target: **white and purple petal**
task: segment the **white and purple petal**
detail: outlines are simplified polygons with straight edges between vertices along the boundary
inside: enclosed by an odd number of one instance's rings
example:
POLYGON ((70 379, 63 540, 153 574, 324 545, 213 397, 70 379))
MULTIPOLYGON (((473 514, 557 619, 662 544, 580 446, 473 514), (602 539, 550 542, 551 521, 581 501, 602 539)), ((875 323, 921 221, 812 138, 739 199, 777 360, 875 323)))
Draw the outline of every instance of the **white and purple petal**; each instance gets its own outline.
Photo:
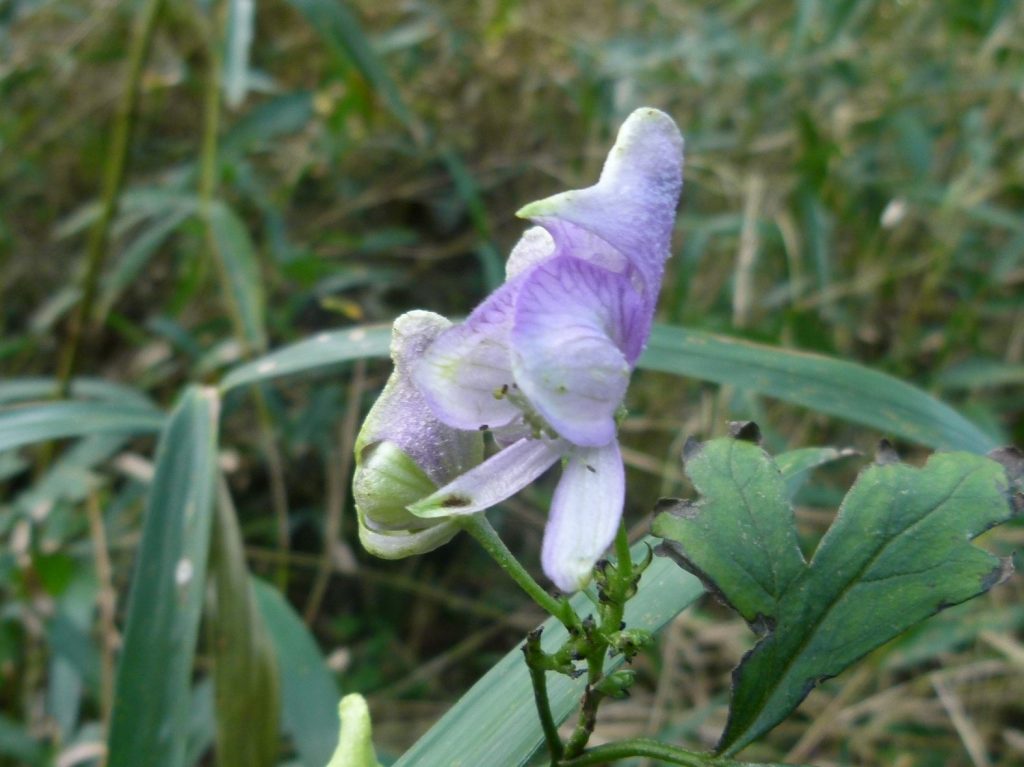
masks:
POLYGON ((538 478, 564 454, 568 447, 564 441, 528 438, 519 440, 425 498, 409 506, 408 511, 421 518, 451 517, 483 511, 510 497, 538 478))
POLYGON ((533 268, 525 277, 516 297, 511 336, 512 370, 517 385, 530 404, 558 434, 576 445, 596 447, 612 441, 616 431, 615 417, 626 390, 632 367, 645 341, 643 329, 646 308, 627 277, 575 258, 558 256, 533 268))
POLYGON ((440 420, 454 428, 472 430, 498 427, 507 424, 519 414, 519 409, 500 393, 511 387, 513 380, 508 340, 518 282, 508 282, 493 293, 473 311, 466 321, 441 333, 414 366, 412 372, 413 380, 431 409, 440 420))
POLYGON ((565 465, 561 479, 555 491, 542 545, 542 564, 544 572, 561 591, 571 593, 583 588, 589 580, 594 566, 614 539, 622 514, 625 493, 624 470, 618 442, 614 441, 604 447, 574 450, 565 465))

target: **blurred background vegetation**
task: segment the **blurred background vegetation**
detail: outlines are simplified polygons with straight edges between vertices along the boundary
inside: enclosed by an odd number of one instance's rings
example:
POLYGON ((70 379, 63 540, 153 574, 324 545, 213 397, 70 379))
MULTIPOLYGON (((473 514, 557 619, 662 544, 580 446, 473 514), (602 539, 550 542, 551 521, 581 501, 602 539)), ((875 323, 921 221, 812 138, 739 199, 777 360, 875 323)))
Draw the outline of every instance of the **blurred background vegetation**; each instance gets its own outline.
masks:
MULTIPOLYGON (((687 139, 686 185, 658 319, 864 363, 915 383, 956 406, 1001 442, 1024 443, 1024 10, 1017 0, 815 0, 702 3, 679 0, 378 0, 341 3, 336 0, 0 0, 0 367, 3 377, 86 375, 129 384, 166 406, 186 381, 214 381, 239 361, 324 330, 387 321, 411 307, 463 315, 502 278, 503 259, 525 226, 512 215, 523 203, 592 182, 621 120, 636 106, 656 106, 675 117, 687 139)), ((221 462, 235 497, 250 567, 275 582, 311 627, 342 688, 369 696, 381 755, 397 756, 540 617, 467 539, 400 564, 372 560, 359 550, 348 488, 354 430, 388 373, 388 365, 360 363, 327 376, 272 385, 225 401, 221 462)), ((154 442, 140 438, 93 451, 49 485, 36 480, 61 450, 0 452, 0 764, 32 764, 52 753, 70 763, 107 714, 99 656, 113 637, 93 603, 113 598, 97 585, 87 506, 102 508, 119 623, 135 551, 154 442)), ((1024 609, 1019 577, 977 604, 949 611, 822 689, 749 757, 850 765, 1011 765, 1024 763, 1024 609)), ((870 449, 881 435, 743 391, 644 373, 634 379, 623 437, 630 476, 627 520, 641 531, 658 496, 682 493, 678 451, 685 436, 722 434, 729 419, 755 417, 773 450, 818 443, 870 449)), ((680 616, 638 666, 642 681, 631 700, 610 706, 597 735, 656 734, 698 747, 712 744, 724 720, 729 669, 751 643, 746 628, 710 601, 680 616)), ((534 568, 551 488, 541 483, 492 515, 513 548, 534 568)), ((809 538, 822 531, 858 461, 849 461, 803 488, 799 516, 809 538)), ((1010 549, 1024 540, 1020 528, 1001 530, 992 546, 1010 549)))

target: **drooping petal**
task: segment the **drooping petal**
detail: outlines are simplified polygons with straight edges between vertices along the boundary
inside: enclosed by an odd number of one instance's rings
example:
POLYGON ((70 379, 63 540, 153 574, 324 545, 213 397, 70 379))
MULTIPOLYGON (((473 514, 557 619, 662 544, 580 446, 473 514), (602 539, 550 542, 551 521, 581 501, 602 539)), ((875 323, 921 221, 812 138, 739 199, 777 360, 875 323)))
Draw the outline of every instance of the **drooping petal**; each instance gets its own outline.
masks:
POLYGON ((564 592, 571 593, 583 588, 589 580, 593 567, 614 539, 622 514, 625 493, 624 470, 618 442, 614 441, 604 447, 575 450, 568 460, 554 495, 542 547, 542 564, 545 574, 564 592))
POLYGON ((433 494, 409 506, 409 511, 420 517, 429 518, 458 516, 482 511, 508 498, 539 477, 563 455, 567 447, 563 440, 529 439, 521 440, 502 450, 475 468, 457 478, 433 494))
POLYGON ((473 311, 466 321, 441 333, 413 368, 412 375, 417 387, 437 417, 456 429, 474 430, 505 425, 519 413, 517 407, 499 394, 513 383, 508 338, 512 320, 513 302, 519 281, 504 284, 473 311))
POLYGON ((634 111, 621 128, 614 146, 609 154, 598 183, 585 189, 565 192, 525 206, 516 215, 531 219, 548 229, 559 246, 559 255, 570 251, 562 247, 562 241, 574 238, 573 226, 590 232, 631 262, 642 276, 646 301, 651 308, 656 300, 665 261, 668 257, 676 207, 682 183, 682 158, 683 140, 673 120, 658 110, 646 108, 634 111))
POLYGON ((632 365, 642 349, 644 338, 639 330, 645 314, 643 302, 626 277, 575 258, 559 257, 540 264, 527 274, 517 296, 511 337, 512 365, 516 383, 529 402, 559 434, 574 444, 595 447, 609 443, 616 433, 615 415, 626 390, 632 365))

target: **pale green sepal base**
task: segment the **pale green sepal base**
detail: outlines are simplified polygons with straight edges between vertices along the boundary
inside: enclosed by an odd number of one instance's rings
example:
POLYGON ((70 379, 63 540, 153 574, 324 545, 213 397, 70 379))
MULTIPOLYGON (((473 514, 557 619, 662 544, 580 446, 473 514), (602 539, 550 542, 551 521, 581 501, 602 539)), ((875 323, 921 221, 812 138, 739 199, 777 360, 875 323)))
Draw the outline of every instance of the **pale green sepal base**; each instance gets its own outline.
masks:
POLYGON ((380 767, 372 743, 370 714, 365 700, 360 694, 349 694, 342 698, 339 705, 340 731, 339 743, 336 751, 326 767, 380 767))

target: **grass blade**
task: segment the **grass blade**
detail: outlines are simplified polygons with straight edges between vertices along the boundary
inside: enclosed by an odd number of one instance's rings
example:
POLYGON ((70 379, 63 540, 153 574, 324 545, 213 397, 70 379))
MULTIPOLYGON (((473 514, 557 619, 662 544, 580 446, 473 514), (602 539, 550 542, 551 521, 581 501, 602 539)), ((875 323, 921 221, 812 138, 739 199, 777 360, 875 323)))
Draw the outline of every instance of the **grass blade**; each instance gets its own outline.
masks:
POLYGON ((328 668, 316 643, 301 619, 276 589, 256 578, 252 579, 258 605, 276 650, 280 673, 283 728, 290 736, 298 753, 301 764, 305 767, 323 767, 331 758, 338 740, 339 727, 337 714, 340 695, 332 673, 328 668))
MULTIPOLYGON (((639 363, 641 368, 742 387, 880 430, 884 432, 939 449, 960 449, 983 453, 995 447, 995 441, 958 412, 922 390, 893 377, 858 364, 819 355, 755 343, 701 331, 656 324, 647 349, 639 363)), ((283 376, 309 372, 357 359, 387 356, 391 326, 375 325, 325 333, 292 345, 232 370, 221 383, 222 391, 283 376)))
POLYGON ((210 206, 209 223, 212 242, 219 263, 223 271, 224 287, 227 299, 243 340, 250 351, 263 351, 266 346, 265 323, 265 298, 257 255, 245 224, 231 208, 219 201, 210 206))
POLYGON ((239 386, 262 382, 284 376, 315 371, 327 367, 364 358, 388 357, 391 329, 389 324, 358 327, 353 329, 321 333, 313 338, 293 344, 235 368, 221 381, 221 391, 225 393, 239 386))
POLYGON ((192 666, 204 589, 212 510, 216 446, 218 403, 214 390, 189 387, 170 416, 157 449, 154 475, 128 604, 122 656, 119 663, 108 748, 108 767, 184 767, 189 721, 192 666))
POLYGON ((843 360, 755 343, 685 328, 656 325, 639 367, 737 386, 874 428, 886 433, 938 449, 957 449, 983 453, 996 446, 993 439, 953 409, 922 390, 886 374, 843 360))
MULTIPOLYGON (((87 378, 76 378, 71 383, 69 395, 75 399, 90 399, 107 400, 115 402, 148 405, 152 402, 140 391, 128 386, 99 379, 87 378)), ((50 400, 57 387, 57 379, 48 377, 26 377, 10 379, 0 382, 0 405, 37 400, 50 400)))
POLYGON ((226 483, 222 480, 219 487, 210 557, 211 596, 208 601, 208 627, 213 665, 217 727, 216 750, 218 767, 271 767, 277 763, 280 701, 277 663, 268 631, 259 609, 244 556, 243 543, 233 503, 226 483))
POLYGON ((49 440, 93 434, 133 434, 157 431, 163 426, 166 417, 164 413, 150 406, 128 405, 100 402, 59 401, 3 410, 0 414, 0 451, 49 440))

